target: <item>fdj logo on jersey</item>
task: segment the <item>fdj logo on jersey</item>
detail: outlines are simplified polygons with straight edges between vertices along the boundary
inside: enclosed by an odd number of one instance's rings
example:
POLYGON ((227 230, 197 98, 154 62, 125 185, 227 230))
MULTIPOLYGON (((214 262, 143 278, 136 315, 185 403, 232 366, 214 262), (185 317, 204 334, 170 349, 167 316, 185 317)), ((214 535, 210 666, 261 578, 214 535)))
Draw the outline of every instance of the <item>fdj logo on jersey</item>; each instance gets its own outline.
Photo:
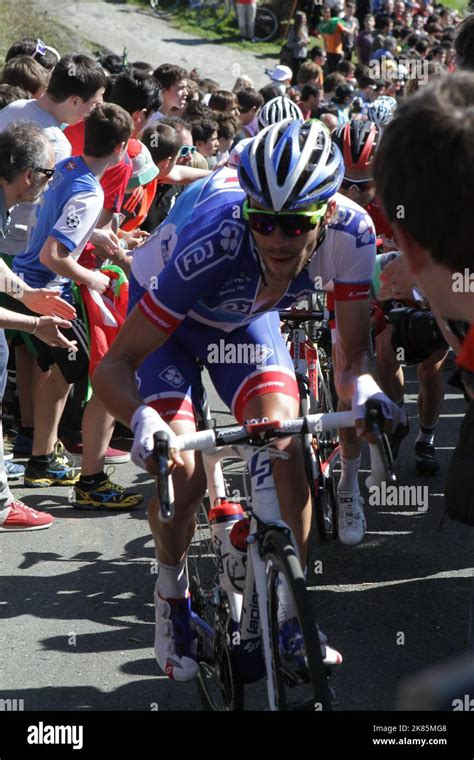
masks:
POLYGON ((250 465, 250 474, 252 479, 256 478, 255 485, 256 488, 263 485, 271 476, 272 465, 271 461, 267 459, 260 463, 260 455, 252 458, 250 465))
POLYGON ((175 266, 182 279, 190 280, 219 263, 225 258, 233 260, 237 257, 242 243, 244 226, 236 221, 229 220, 222 223, 217 230, 195 241, 178 255, 175 261, 175 266))
POLYGON ((176 367, 170 365, 166 368, 160 373, 159 377, 169 384, 176 388, 184 384, 185 380, 183 376, 176 367))

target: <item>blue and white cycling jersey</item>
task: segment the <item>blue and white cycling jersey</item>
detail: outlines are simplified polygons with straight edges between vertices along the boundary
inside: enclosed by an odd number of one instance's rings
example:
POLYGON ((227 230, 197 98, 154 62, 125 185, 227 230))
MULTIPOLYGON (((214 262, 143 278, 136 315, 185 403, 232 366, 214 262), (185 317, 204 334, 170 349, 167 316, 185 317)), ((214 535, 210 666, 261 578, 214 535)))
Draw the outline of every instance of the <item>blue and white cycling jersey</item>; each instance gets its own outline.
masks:
POLYGON ((34 223, 30 230, 25 252, 16 256, 13 261, 13 271, 22 276, 27 284, 35 288, 60 288, 64 299, 72 300, 71 281, 47 268, 40 260, 40 252, 48 237, 54 237, 67 248, 70 256, 77 261, 97 222, 102 210, 104 195, 98 179, 90 170, 81 157, 66 158, 56 165, 53 178, 35 209, 36 214, 34 223))
MULTIPOLYGON (((248 226, 242 219, 242 207, 245 196, 234 170, 223 168, 202 180, 195 182, 181 195, 167 218, 156 231, 133 255, 132 275, 144 291, 148 291, 139 302, 139 309, 157 328, 170 335, 184 320, 230 332, 251 322, 262 314, 257 305, 257 296, 262 284, 262 271, 257 250, 248 226)), ((336 300, 359 300, 368 298, 376 253, 374 225, 364 209, 343 196, 336 194, 337 213, 327 228, 326 237, 305 269, 290 283, 286 292, 273 309, 285 309, 315 289, 335 290, 336 300)))

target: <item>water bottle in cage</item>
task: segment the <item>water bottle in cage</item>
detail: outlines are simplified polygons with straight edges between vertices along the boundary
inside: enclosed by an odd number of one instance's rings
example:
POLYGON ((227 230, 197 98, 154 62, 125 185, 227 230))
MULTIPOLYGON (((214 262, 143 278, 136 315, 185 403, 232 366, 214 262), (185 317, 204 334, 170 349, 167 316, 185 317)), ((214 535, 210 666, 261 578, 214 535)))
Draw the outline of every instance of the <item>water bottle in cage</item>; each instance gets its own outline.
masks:
POLYGON ((228 598, 231 611, 231 616, 234 623, 239 622, 242 603, 242 591, 238 591, 229 577, 227 569, 229 554, 231 549, 230 534, 233 528, 237 523, 246 517, 240 503, 230 502, 226 499, 217 499, 209 514, 209 521, 211 529, 211 537, 218 564, 219 584, 226 593, 228 598))
POLYGON ((244 592, 247 558, 247 543, 250 527, 250 522, 247 517, 234 523, 229 535, 230 543, 230 550, 227 559, 227 575, 234 589, 240 593, 244 592))

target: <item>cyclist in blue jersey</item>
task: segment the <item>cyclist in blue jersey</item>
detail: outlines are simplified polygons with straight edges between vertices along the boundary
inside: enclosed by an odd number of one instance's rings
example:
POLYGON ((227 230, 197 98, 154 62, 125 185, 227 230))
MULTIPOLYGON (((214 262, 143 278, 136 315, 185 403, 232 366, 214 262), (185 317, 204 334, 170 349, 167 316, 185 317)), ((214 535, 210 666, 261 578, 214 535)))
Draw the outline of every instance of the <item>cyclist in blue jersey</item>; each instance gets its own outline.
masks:
MULTIPOLYGON (((389 428, 398 410, 381 392, 369 371, 369 285, 375 261, 375 237, 372 222, 361 207, 337 194, 343 175, 342 156, 322 123, 289 119, 268 127, 248 143, 242 154, 238 172, 225 168, 194 184, 182 194, 164 223, 136 254, 131 289, 132 311, 114 344, 93 377, 93 388, 114 415, 134 429, 133 461, 153 474, 157 471, 151 455, 155 430, 166 430, 175 444, 175 435, 196 429, 195 409, 200 381, 198 358, 205 363, 218 393, 240 421, 252 418, 289 418, 298 416, 299 397, 292 362, 280 332, 277 309, 287 307, 319 287, 334 288, 339 329, 340 372, 336 383, 340 398, 357 412, 359 434, 363 434, 364 405, 368 398, 379 398, 389 428), (236 349, 252 346, 247 363, 231 364, 217 350, 222 343, 236 349)), ((176 514, 170 525, 158 522, 156 497, 150 501, 149 520, 157 548, 158 578, 155 592, 156 614, 155 652, 160 666, 172 678, 185 681, 195 676, 198 669, 189 621, 189 602, 185 572, 186 551, 195 528, 195 513, 207 487, 200 455, 174 450, 172 458, 176 514)), ((283 516, 292 529, 305 565, 311 516, 310 498, 300 444, 295 438, 277 443, 289 454, 288 459, 275 461, 273 471, 283 516)), ((357 500, 349 506, 355 539, 362 539, 364 528, 363 511, 357 500)), ((340 655, 326 646, 326 661, 341 662, 340 655)), ((284 642, 291 652, 294 641, 284 642)))

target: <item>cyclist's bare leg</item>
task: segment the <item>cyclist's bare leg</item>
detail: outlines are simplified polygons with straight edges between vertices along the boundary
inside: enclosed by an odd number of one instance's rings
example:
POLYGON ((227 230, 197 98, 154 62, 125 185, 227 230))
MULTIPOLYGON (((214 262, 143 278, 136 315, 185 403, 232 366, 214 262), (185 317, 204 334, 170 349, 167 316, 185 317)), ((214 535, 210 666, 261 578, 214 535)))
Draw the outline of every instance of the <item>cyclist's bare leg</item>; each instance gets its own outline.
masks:
MULTIPOLYGON (((283 519, 288 523, 294 535, 300 554, 302 567, 306 565, 307 557, 308 541, 311 524, 311 505, 309 487, 304 467, 301 442, 298 436, 273 442, 275 447, 288 453, 290 457, 286 460, 280 459, 274 461, 273 474, 283 519)), ((276 393, 272 393, 251 399, 244 407, 243 420, 256 419, 266 417, 271 420, 278 419, 290 419, 299 417, 298 401, 286 395, 276 393)))
POLYGON ((403 371, 397 358, 391 343, 392 327, 388 325, 383 332, 376 336, 376 353, 377 369, 381 388, 395 403, 399 403, 403 400, 404 392, 404 378, 403 371))
MULTIPOLYGON (((183 560, 195 530, 195 515, 206 490, 206 478, 200 452, 186 451, 181 453, 185 466, 175 470, 173 474, 173 480, 175 503, 175 518, 169 523, 164 523, 158 518, 159 506, 159 500, 157 495, 153 496, 149 503, 148 510, 148 519, 155 543, 158 557, 163 564, 173 567, 177 566, 183 560)), ((187 421, 170 422, 170 426, 177 435, 195 432, 195 427, 187 421)))
POLYGON ((436 351, 423 362, 418 365, 417 373, 420 384, 420 389, 418 397, 418 410, 420 423, 426 428, 431 428, 435 427, 438 421, 441 408, 444 398, 444 384, 442 372, 442 368, 448 352, 444 351, 436 351))
MULTIPOLYGON (((362 446, 361 440, 357 437, 355 428, 342 428, 338 430, 341 454, 341 477, 338 488, 342 491, 347 491, 351 492, 359 490, 358 481, 358 472, 360 461, 362 446)), ((333 363, 334 375, 337 379, 337 343, 333 343, 332 357, 333 363)), ((338 398, 337 411, 351 411, 351 405, 338 398)))

